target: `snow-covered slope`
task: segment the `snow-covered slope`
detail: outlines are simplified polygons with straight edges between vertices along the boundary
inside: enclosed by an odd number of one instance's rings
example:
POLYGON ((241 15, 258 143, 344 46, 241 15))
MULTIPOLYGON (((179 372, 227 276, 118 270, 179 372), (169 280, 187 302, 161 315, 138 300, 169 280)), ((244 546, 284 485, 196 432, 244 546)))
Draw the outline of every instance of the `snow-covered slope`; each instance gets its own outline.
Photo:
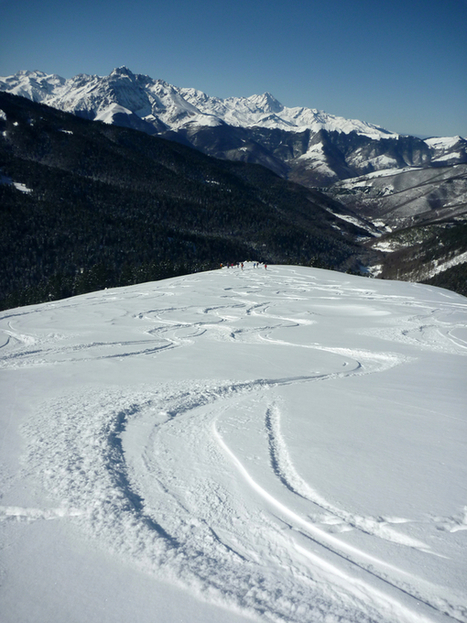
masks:
POLYGON ((228 269, 90 294, 62 301, 11 310, 0 314, 1 471, 0 527, 2 538, 0 602, 3 623, 83 622, 238 623, 246 621, 388 623, 450 623, 466 621, 466 503, 467 299, 451 292, 414 284, 372 280, 315 269, 288 267, 256 268, 247 263, 244 270, 228 269))
POLYGON ((0 78, 0 89, 19 96, 25 97, 37 102, 44 102, 54 95, 57 89, 64 88, 66 83, 65 79, 55 74, 47 74, 41 71, 31 71, 23 70, 11 76, 0 78))

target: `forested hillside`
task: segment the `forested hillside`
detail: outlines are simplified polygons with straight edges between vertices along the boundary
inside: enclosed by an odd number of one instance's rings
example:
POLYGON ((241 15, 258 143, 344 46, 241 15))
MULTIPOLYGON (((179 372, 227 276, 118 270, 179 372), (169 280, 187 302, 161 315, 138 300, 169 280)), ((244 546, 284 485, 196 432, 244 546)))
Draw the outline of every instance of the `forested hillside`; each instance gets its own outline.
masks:
POLYGON ((328 211, 340 206, 324 195, 283 180, 262 166, 216 160, 187 147, 133 130, 90 121, 5 93, 0 93, 0 287, 0 309, 64 297, 99 289, 135 283, 218 267, 220 263, 254 260, 324 266, 341 270, 355 270, 364 259, 364 252, 353 240, 362 231, 328 211))

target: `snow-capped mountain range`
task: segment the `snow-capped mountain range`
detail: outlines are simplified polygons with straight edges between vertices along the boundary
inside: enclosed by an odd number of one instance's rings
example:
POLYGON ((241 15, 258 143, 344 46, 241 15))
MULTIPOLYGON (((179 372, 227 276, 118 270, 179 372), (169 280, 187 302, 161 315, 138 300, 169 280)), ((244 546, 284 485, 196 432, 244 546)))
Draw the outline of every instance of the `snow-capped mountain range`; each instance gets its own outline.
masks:
POLYGON ((104 77, 81 74, 69 79, 39 71, 21 71, 12 76, 0 78, 0 89, 88 118, 156 134, 188 144, 212 156, 263 164, 283 176, 308 186, 327 186, 338 181, 389 168, 440 166, 467 162, 467 141, 459 136, 424 140, 414 137, 403 136, 369 123, 336 116, 318 110, 301 107, 285 107, 269 93, 244 97, 216 98, 192 88, 178 88, 164 81, 133 73, 127 67, 119 67, 104 77))
POLYGON ((91 117, 112 124, 115 116, 123 114, 135 116, 159 129, 162 125, 167 131, 196 126, 217 126, 225 124, 235 127, 252 127, 256 126, 300 132, 311 129, 314 133, 324 130, 348 133, 353 131, 372 138, 379 138, 397 135, 374 125, 356 120, 349 120, 320 111, 301 107, 287 108, 269 93, 247 97, 231 97, 224 99, 209 96, 194 88, 178 88, 162 80, 156 80, 145 75, 133 74, 126 66, 112 70, 109 76, 86 75, 81 74, 67 80, 59 76, 38 71, 21 71, 12 76, 0 79, 0 89, 70 112, 91 117))
MULTIPOLYGON (((145 75, 135 74, 125 67, 119 67, 106 76, 80 74, 70 79, 38 71, 21 71, 12 76, 0 78, 0 89, 90 119, 135 129, 184 143, 214 157, 262 164, 282 176, 308 187, 329 187, 336 183, 380 171, 414 170, 467 164, 467 140, 459 136, 423 140, 417 137, 401 135, 359 120, 350 120, 321 111, 302 107, 285 107, 269 93, 247 97, 231 97, 224 99, 213 97, 193 88, 180 88, 145 75)), ((450 195, 448 186, 443 193, 450 195)))

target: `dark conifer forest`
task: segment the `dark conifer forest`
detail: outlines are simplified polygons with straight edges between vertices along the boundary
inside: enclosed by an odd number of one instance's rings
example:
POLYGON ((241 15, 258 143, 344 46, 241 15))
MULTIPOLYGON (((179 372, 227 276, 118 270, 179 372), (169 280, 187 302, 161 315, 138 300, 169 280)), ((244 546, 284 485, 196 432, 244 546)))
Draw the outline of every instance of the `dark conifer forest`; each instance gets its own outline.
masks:
POLYGON ((108 287, 121 286, 216 268, 221 264, 253 260, 271 263, 292 263, 355 271, 367 252, 354 242, 358 228, 332 215, 333 200, 320 193, 282 179, 262 166, 214 159, 186 146, 132 130, 87 120, 5 93, 0 93, 0 218, 0 310, 71 296, 108 287))

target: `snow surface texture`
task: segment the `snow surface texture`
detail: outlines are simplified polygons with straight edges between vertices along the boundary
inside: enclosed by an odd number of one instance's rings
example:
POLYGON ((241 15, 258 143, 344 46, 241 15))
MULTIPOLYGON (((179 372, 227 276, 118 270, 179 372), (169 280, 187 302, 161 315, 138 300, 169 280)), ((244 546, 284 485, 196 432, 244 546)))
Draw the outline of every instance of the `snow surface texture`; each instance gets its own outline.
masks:
POLYGON ((247 263, 244 269, 228 269, 85 295, 62 301, 10 310, 0 314, 1 468, 0 530, 1 534, 0 607, 3 623, 65 621, 191 623, 258 621, 297 622, 442 622, 467 620, 467 495, 467 413, 467 300, 454 293, 422 285, 371 280, 317 269, 286 267, 255 268, 247 263))

